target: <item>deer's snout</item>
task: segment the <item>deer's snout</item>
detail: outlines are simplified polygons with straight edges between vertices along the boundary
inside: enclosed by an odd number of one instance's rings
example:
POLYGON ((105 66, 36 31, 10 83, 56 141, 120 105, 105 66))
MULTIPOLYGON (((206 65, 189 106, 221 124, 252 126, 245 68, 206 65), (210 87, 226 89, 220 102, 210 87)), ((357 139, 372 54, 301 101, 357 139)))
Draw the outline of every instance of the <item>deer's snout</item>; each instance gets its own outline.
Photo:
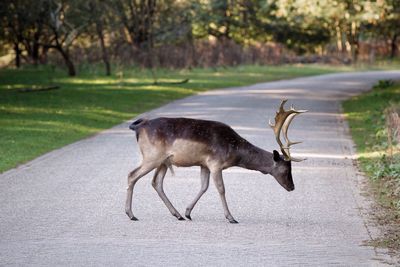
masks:
POLYGON ((293 191, 294 191, 295 187, 294 184, 285 188, 288 192, 293 191))

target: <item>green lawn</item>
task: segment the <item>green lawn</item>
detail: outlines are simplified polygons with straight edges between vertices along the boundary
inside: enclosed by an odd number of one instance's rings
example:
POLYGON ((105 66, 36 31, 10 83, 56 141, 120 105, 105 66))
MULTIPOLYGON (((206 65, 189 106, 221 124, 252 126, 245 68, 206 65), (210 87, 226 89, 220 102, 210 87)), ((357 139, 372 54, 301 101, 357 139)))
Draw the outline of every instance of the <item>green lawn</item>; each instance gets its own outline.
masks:
POLYGON ((393 158, 387 160, 389 143, 388 145, 387 130, 385 124, 385 109, 391 106, 400 106, 400 84, 387 85, 382 80, 381 86, 377 85, 371 91, 348 100, 343 103, 344 112, 349 122, 351 132, 353 139, 356 143, 359 160, 364 171, 371 177, 376 180, 386 175, 385 171, 385 167, 393 167, 398 168, 398 178, 400 181, 400 165, 394 166, 381 166, 384 162, 389 160, 393 163, 396 163, 398 151, 395 149, 393 158))
POLYGON ((259 82, 310 75, 322 74, 337 71, 350 70, 346 67, 332 67, 313 65, 307 66, 244 66, 232 68, 204 69, 198 69, 177 71, 157 70, 158 81, 162 84, 154 85, 151 72, 134 68, 122 70, 116 70, 114 75, 110 77, 102 76, 100 68, 92 67, 81 70, 79 76, 73 78, 66 76, 64 70, 52 69, 48 67, 36 68, 27 68, 20 70, 0 70, 0 172, 7 170, 51 150, 65 145, 129 119, 143 112, 154 108, 176 99, 185 97, 201 91, 217 88, 246 85, 259 82), (17 89, 47 86, 54 84, 60 86, 58 90, 23 93, 17 89), (188 83, 177 85, 166 83, 187 79, 191 79, 188 83))
POLYGON ((377 199, 379 204, 383 207, 374 212, 374 217, 378 223, 384 225, 383 236, 372 242, 374 246, 388 247, 396 251, 400 251, 400 148, 399 144, 392 144, 393 152, 390 156, 387 133, 387 129, 385 123, 385 109, 390 106, 400 110, 400 84, 396 84, 388 86, 382 81, 379 86, 375 86, 373 90, 344 102, 343 107, 350 126, 352 136, 357 146, 358 160, 361 168, 371 179, 371 191, 377 199))

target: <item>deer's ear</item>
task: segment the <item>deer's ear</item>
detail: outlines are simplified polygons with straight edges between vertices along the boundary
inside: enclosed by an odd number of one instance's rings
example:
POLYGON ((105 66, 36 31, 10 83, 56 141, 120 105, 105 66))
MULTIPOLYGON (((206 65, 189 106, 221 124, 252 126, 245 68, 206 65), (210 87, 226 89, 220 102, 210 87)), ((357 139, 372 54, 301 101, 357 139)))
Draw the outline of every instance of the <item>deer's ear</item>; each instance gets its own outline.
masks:
POLYGON ((277 162, 282 160, 279 154, 276 150, 273 150, 273 159, 276 163, 277 162))

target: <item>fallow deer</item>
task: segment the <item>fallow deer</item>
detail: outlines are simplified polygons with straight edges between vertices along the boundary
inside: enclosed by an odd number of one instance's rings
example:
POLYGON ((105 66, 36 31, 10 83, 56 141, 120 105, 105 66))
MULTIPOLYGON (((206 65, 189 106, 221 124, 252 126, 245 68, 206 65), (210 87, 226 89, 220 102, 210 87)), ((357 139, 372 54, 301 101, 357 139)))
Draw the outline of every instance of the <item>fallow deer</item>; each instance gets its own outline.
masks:
POLYGON ((152 182, 153 186, 173 216, 180 220, 185 220, 174 207, 165 194, 163 188, 163 181, 168 168, 172 170, 172 165, 181 167, 200 166, 201 170, 201 189, 195 198, 186 209, 185 217, 191 221, 191 212, 198 201, 208 188, 210 175, 213 179, 220 196, 226 218, 232 223, 238 223, 229 211, 225 195, 225 189, 222 174, 223 170, 233 166, 259 171, 264 174, 270 174, 276 179, 278 183, 288 191, 294 190, 291 168, 291 161, 302 161, 291 157, 289 150, 291 146, 300 142, 291 142, 287 135, 289 125, 295 116, 307 110, 296 110, 292 107, 288 110, 284 110, 284 105, 287 100, 283 100, 275 117, 275 124, 269 123, 273 130, 283 156, 275 150, 271 153, 253 145, 238 134, 229 126, 220 122, 185 118, 166 118, 162 117, 149 120, 143 119, 137 120, 130 125, 130 129, 136 132, 136 136, 143 158, 141 165, 128 174, 128 184, 125 210, 130 220, 137 220, 131 210, 133 189, 137 181, 152 170, 156 169, 152 182), (286 145, 281 141, 282 132, 286 145))

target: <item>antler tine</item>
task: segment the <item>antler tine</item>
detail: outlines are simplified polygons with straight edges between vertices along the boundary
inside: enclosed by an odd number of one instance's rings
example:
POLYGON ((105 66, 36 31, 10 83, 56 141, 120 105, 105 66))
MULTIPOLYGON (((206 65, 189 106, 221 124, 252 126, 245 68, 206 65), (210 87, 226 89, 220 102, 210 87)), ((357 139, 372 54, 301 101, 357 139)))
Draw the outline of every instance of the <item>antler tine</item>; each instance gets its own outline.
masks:
POLYGON ((307 110, 294 110, 293 104, 289 110, 284 111, 284 105, 287 101, 286 99, 281 102, 279 109, 276 113, 274 126, 269 120, 269 124, 273 130, 276 138, 276 140, 280 147, 281 151, 284 156, 285 160, 290 161, 288 160, 297 161, 301 161, 304 159, 296 159, 291 157, 289 149, 291 145, 297 144, 302 142, 291 142, 288 137, 288 129, 294 117, 301 113, 307 112, 307 110), (286 142, 285 146, 280 139, 281 132, 283 132, 283 136, 286 142))
MULTIPOLYGON (((292 120, 293 120, 295 116, 299 115, 301 113, 292 113, 292 114, 288 116, 282 127, 283 135, 285 140, 287 144, 287 152, 289 152, 290 147, 293 145, 297 144, 302 143, 302 141, 294 142, 290 141, 288 137, 288 129, 292 120)), ((305 160, 305 158, 296 158, 292 157, 289 153, 290 159, 291 161, 298 162, 305 160)))
POLYGON ((272 128, 276 127, 274 126, 276 125, 272 124, 270 118, 269 120, 269 126, 272 128))
POLYGON ((295 158, 291 157, 291 161, 298 162, 300 162, 306 160, 306 158, 295 158))
POLYGON ((302 141, 294 142, 290 141, 288 137, 288 129, 291 123, 295 116, 299 115, 299 114, 307 112, 309 110, 295 110, 293 105, 292 103, 290 110, 294 112, 295 113, 290 114, 285 121, 282 127, 282 129, 284 136, 286 143, 287 141, 287 146, 289 149, 291 145, 302 143, 302 141))
POLYGON ((284 111, 284 107, 285 103, 289 100, 287 99, 283 99, 281 102, 279 109, 277 112, 277 113, 282 111, 283 113, 284 111))
POLYGON ((290 148, 290 146, 297 144, 302 143, 301 141, 297 142, 293 142, 289 140, 288 135, 288 129, 290 125, 290 124, 294 118, 296 116, 301 113, 293 113, 289 115, 285 121, 282 127, 282 130, 284 138, 287 144, 287 147, 290 148))

